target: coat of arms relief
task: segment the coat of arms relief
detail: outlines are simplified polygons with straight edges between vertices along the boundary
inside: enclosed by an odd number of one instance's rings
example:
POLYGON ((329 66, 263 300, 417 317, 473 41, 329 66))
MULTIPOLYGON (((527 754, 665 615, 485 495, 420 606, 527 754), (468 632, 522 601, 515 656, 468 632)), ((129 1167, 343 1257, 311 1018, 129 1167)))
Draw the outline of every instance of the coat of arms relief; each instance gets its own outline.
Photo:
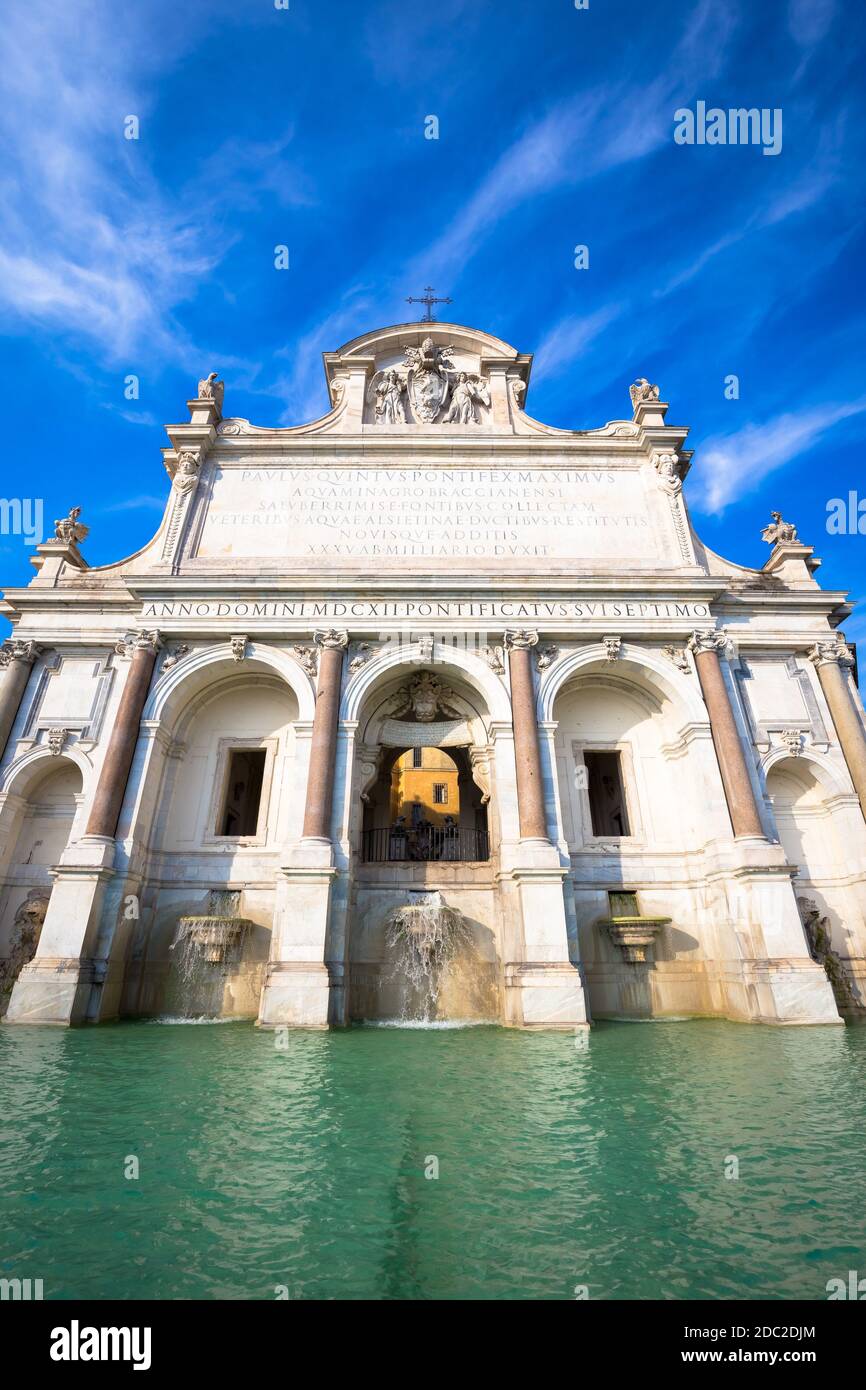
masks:
POLYGON ((453 345, 439 346, 428 336, 418 348, 411 346, 404 348, 405 360, 401 367, 393 367, 377 372, 372 378, 367 394, 367 403, 373 406, 376 423, 395 425, 411 422, 472 424, 480 421, 480 407, 490 407, 489 387, 484 377, 457 368, 453 360, 453 345))

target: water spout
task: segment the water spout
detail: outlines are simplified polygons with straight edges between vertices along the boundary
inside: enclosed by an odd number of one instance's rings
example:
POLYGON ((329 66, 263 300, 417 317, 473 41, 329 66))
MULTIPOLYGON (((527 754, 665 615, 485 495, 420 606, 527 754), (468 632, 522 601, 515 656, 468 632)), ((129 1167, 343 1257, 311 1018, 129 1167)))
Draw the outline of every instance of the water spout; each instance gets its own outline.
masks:
POLYGON ((213 1017, 221 1014, 226 976, 230 968, 239 961, 245 937, 252 924, 249 920, 236 915, 240 900, 240 892, 228 890, 213 890, 209 895, 208 912, 199 916, 179 917, 174 938, 169 949, 173 954, 171 992, 174 996, 174 1012, 187 1017, 213 1017))
POLYGON ((444 903, 438 891, 410 893, 410 902, 392 911, 386 921, 386 940, 394 955, 394 976, 405 980, 407 985, 401 1017, 406 1020, 433 1021, 437 1016, 443 975, 459 951, 472 945, 472 934, 462 914, 444 903))

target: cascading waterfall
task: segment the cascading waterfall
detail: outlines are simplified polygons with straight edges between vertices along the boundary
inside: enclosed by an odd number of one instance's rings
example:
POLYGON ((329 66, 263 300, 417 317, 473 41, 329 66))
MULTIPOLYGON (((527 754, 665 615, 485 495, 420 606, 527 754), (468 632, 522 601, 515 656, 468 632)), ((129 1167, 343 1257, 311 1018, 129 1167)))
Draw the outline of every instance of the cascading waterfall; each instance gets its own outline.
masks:
POLYGON ((386 921, 386 941, 394 956, 393 977, 406 982, 401 1019, 430 1022, 437 1018, 443 976, 460 951, 472 946, 472 934, 466 921, 460 912, 444 903, 438 891, 411 893, 409 903, 392 911, 386 921))
POLYGON ((208 900, 208 912, 200 916, 184 916, 179 919, 174 939, 170 947, 173 957, 168 1001, 171 1013, 186 1017, 217 1017, 222 1011, 227 969, 237 963, 246 933, 251 924, 248 920, 237 915, 240 902, 240 892, 235 890, 211 890, 208 900))

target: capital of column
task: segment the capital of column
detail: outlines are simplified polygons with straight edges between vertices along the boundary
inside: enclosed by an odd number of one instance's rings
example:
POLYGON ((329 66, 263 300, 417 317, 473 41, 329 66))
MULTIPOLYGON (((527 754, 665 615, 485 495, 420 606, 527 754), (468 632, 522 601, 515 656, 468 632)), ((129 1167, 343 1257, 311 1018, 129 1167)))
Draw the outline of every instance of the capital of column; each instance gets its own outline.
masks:
POLYGON ((314 630, 313 639, 316 645, 324 649, 332 649, 345 650, 348 645, 348 634, 346 630, 330 629, 326 630, 314 630))
POLYGON ((539 640, 539 634, 537 630, 525 629, 506 629, 504 636, 504 644, 507 650, 527 650, 537 645, 539 640))
POLYGON ((841 666, 852 667, 854 662, 846 643, 842 637, 838 636, 835 640, 826 640, 817 642, 807 653, 808 659, 818 668, 830 664, 841 666))
POLYGON ((0 648, 0 667, 10 666, 13 661, 22 661, 31 667, 42 650, 38 642, 31 642, 19 637, 13 637, 0 648))
POLYGON ((127 632, 115 642, 115 653, 128 659, 132 657, 136 651, 144 651, 152 653, 154 657, 163 645, 161 635, 158 630, 136 630, 127 632))
POLYGON ((710 651, 720 654, 724 652, 728 643, 728 634, 724 628, 695 630, 690 636, 686 645, 695 655, 710 651))

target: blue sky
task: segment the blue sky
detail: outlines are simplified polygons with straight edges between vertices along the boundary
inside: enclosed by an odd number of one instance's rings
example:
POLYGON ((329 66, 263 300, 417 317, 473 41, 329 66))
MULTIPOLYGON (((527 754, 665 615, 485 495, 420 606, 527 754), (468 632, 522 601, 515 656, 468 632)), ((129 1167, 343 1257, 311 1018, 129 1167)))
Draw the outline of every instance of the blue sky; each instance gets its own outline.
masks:
MULTIPOLYGON (((863 311, 866 6, 831 0, 593 0, 580 12, 571 0, 381 0, 291 0, 287 11, 266 0, 54 4, 12 0, 0 29, 0 64, 5 92, 0 120, 0 367, 7 432, 4 496, 44 496, 46 523, 79 503, 92 530, 83 550, 92 565, 133 553, 156 529, 166 493, 163 421, 182 421, 197 378, 215 367, 226 380, 225 412, 268 425, 301 423, 327 409, 319 354, 370 328, 416 316, 403 301, 429 283, 455 300, 448 314, 536 354, 527 410, 554 425, 589 429, 628 414, 627 385, 640 374, 660 383, 672 423, 689 425, 695 456, 686 492, 702 539, 739 563, 761 565, 768 553, 758 536, 771 507, 780 508, 824 560, 821 583, 866 593, 866 537, 826 534, 827 500, 866 488, 861 458, 866 430, 863 311), (783 149, 773 158, 755 146, 676 145, 673 112, 702 100, 713 106, 782 109, 783 149), (290 270, 274 269, 275 245, 290 247, 290 270), (140 377, 140 400, 124 399, 124 377, 140 377), (574 269, 575 245, 589 246, 589 270, 574 269), (140 139, 124 139, 124 119, 139 117, 140 139), (439 117, 439 140, 424 139, 426 116, 439 117), (740 399, 725 399, 727 375, 739 376, 740 399)), ((0 582, 23 584, 33 575, 22 538, 0 535, 0 582)), ((866 619, 853 618, 848 635, 866 638, 866 619)))

